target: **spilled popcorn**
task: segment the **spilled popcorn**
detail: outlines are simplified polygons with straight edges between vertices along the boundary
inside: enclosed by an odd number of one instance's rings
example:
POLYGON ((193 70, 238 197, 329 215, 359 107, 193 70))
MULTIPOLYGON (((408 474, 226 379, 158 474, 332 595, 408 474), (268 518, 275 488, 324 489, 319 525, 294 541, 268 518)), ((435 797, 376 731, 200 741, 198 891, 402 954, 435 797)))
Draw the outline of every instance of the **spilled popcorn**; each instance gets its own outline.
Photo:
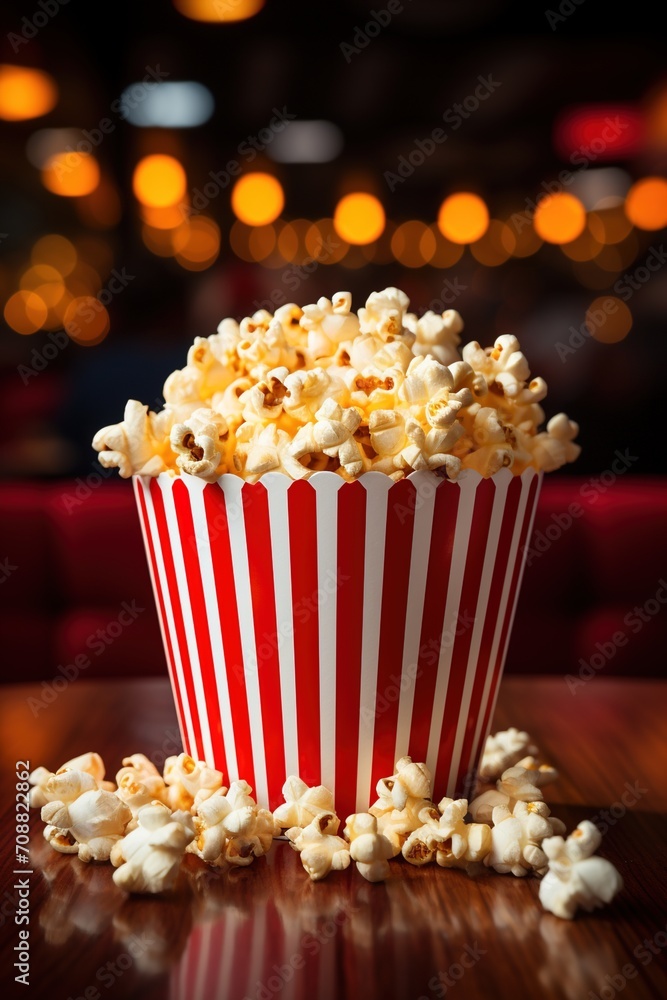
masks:
POLYGON ((222 773, 185 753, 166 759, 162 775, 145 755, 136 753, 124 758, 115 783, 105 781, 105 766, 99 754, 87 753, 64 763, 55 773, 42 766, 31 773, 31 805, 41 808, 45 840, 58 852, 77 855, 83 861, 111 861, 115 885, 129 893, 160 893, 174 888, 185 853, 192 853, 210 866, 246 866, 269 853, 273 840, 283 833, 313 882, 354 865, 368 882, 381 882, 391 875, 390 860, 399 856, 417 868, 430 864, 473 872, 489 868, 503 874, 542 876, 538 895, 545 909, 564 919, 572 919, 579 907, 589 911, 611 901, 624 885, 613 864, 594 854, 602 839, 595 825, 585 820, 565 839, 565 824, 551 815, 540 788, 558 776, 554 768, 540 761, 528 734, 512 729, 488 738, 481 767, 487 778, 497 774, 496 787, 484 790, 474 800, 444 798, 436 805, 432 800, 432 776, 426 765, 403 756, 396 764, 395 773, 377 782, 378 798, 368 812, 347 816, 342 835, 332 793, 324 786, 309 787, 297 776, 289 776, 283 787, 284 803, 273 812, 258 805, 247 782, 238 779, 225 788, 222 773))
POLYGON ((543 378, 532 377, 517 338, 506 334, 484 349, 474 340, 458 350, 463 323, 457 311, 427 312, 420 318, 409 312, 409 298, 395 287, 372 293, 358 313, 353 312, 350 293, 341 292, 302 308, 289 303, 272 314, 263 310, 241 320, 224 319, 213 336, 194 339, 185 367, 170 374, 164 385, 165 408, 156 414, 136 400, 128 401, 122 422, 99 430, 92 443, 104 468, 117 467, 121 476, 189 475, 209 482, 228 472, 254 483, 267 472, 281 472, 295 481, 327 469, 350 481, 371 470, 398 480, 414 471, 433 470, 454 480, 462 469, 474 469, 487 478, 505 466, 518 475, 529 466, 550 472, 576 459, 581 449, 574 441, 579 427, 560 412, 539 430, 546 417, 540 404, 548 390, 543 378))

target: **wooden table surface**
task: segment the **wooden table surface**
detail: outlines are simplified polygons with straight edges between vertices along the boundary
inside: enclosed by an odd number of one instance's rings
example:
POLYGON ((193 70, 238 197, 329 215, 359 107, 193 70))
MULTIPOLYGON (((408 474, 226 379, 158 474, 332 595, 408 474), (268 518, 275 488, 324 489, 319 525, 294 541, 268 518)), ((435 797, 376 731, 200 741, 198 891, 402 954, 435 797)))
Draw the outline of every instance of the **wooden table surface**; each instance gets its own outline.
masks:
POLYGON ((667 683, 596 678, 571 693, 561 678, 507 678, 502 685, 494 729, 515 725, 528 730, 562 775, 545 797, 570 828, 587 816, 607 825, 601 852, 615 863, 625 879, 625 890, 610 907, 567 923, 541 910, 537 880, 490 874, 472 878, 462 872, 392 863, 392 879, 376 886, 365 882, 352 868, 313 885, 287 843, 275 842, 269 855, 247 868, 216 872, 189 855, 175 891, 166 898, 128 897, 113 885, 110 865, 89 865, 51 850, 41 836, 42 823, 33 811, 30 875, 14 876, 14 772, 17 759, 54 768, 73 755, 91 749, 101 752, 111 777, 125 754, 143 750, 158 764, 181 748, 167 681, 75 681, 35 718, 28 699, 39 694, 39 685, 0 688, 0 723, 5 816, 0 829, 3 869, 0 934, 3 973, 11 995, 58 1000, 99 997, 186 1000, 324 1000, 328 998, 401 1000, 535 997, 608 1000, 619 993, 629 1000, 667 997, 667 932, 665 854, 667 683), (19 928, 14 922, 18 878, 29 881, 31 977, 29 988, 15 984, 12 971, 19 928))

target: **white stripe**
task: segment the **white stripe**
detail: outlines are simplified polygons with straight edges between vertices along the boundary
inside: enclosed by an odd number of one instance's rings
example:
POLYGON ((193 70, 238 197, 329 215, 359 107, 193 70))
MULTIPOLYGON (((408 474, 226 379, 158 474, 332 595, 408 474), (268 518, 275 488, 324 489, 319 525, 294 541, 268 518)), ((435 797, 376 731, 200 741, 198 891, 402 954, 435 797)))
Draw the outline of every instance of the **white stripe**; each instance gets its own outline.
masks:
POLYGON ((255 798, 260 803, 268 803, 268 788, 258 669, 245 523, 241 498, 241 491, 245 483, 240 477, 228 476, 220 480, 220 486, 224 489, 228 512, 229 537, 236 590, 236 595, 249 717, 255 779, 255 798))
POLYGON ((187 476, 182 479, 189 491, 204 597, 216 682, 224 745, 227 764, 227 777, 230 781, 239 778, 233 723, 219 609, 224 596, 217 594, 204 497, 204 490, 208 484, 192 476, 187 476))
POLYGON ((318 589, 317 599, 319 646, 320 730, 321 775, 319 782, 332 790, 335 786, 336 714, 336 643, 338 571, 337 542, 337 509, 338 490, 345 482, 339 477, 317 472, 309 481, 317 493, 316 506, 317 535, 318 589))
POLYGON ((270 473, 262 477, 262 483, 267 490, 271 540, 279 665, 286 775, 298 775, 299 770, 295 673, 294 628, 291 582, 290 538, 287 499, 287 491, 292 481, 282 474, 270 473))
POLYGON ((476 487, 481 478, 475 473, 463 472, 456 483, 446 483, 440 488, 460 490, 445 610, 444 615, 439 658, 426 763, 433 776, 434 786, 442 777, 436 774, 436 769, 439 745, 443 736, 444 712, 451 668, 452 652, 455 641, 463 579, 466 563, 476 487))
POLYGON ((495 494, 486 543, 486 549, 475 610, 475 616, 462 696, 457 731, 453 747, 452 761, 447 784, 446 795, 453 796, 460 763, 460 757, 468 718, 473 687, 477 672, 480 647, 482 635, 488 610, 488 602, 506 499, 507 491, 512 475, 508 470, 503 470, 494 478, 495 494))
POLYGON ((470 767, 477 757, 484 745, 492 719, 492 711, 489 715, 489 721, 487 725, 487 733, 481 734, 481 729, 488 702, 490 690, 502 627, 508 602, 511 579, 516 557, 527 500, 528 492, 532 476, 524 472, 521 477, 522 481, 521 493, 518 505, 503 587, 497 616, 496 627, 490 654, 480 711, 476 727, 471 758, 468 766, 470 767), (480 743, 480 735, 484 740, 480 743))
POLYGON ((173 494, 174 478, 159 476, 158 480, 163 496, 176 576, 190 661, 201 730, 204 756, 208 763, 213 764, 214 758, 207 712, 207 693, 204 688, 199 658, 198 643, 193 621, 189 586, 185 566, 173 494))
POLYGON ((139 488, 143 489, 146 503, 147 515, 154 548, 157 570, 161 586, 166 618, 172 646, 175 675, 175 680, 179 687, 183 709, 184 723, 186 732, 181 731, 181 736, 185 749, 192 754, 196 753, 196 743, 190 705, 185 680, 180 650, 173 612, 166 571, 163 558, 161 542, 152 498, 147 481, 142 478, 139 482, 139 488))
POLYGON ((417 492, 415 510, 406 615, 400 697, 399 704, 394 762, 408 754, 417 671, 420 655, 420 643, 431 542, 433 517, 437 485, 441 481, 430 473, 412 473, 409 477, 417 492))
MULTIPOLYGON (((264 901, 253 906, 252 923, 252 940, 248 962, 246 967, 248 976, 246 990, 242 996, 250 997, 255 995, 252 990, 252 981, 259 969, 262 976, 264 975, 264 960, 266 956, 267 902, 264 901)), ((227 996, 227 990, 220 995, 227 996)))
MULTIPOLYGON (((484 744, 488 737, 492 724, 503 674, 505 661, 512 633, 513 625, 517 609, 526 562, 526 555, 525 548, 531 542, 533 526, 537 508, 537 503, 544 474, 540 473, 532 510, 529 515, 529 521, 523 553, 518 553, 517 557, 521 563, 517 580, 517 585, 514 598, 514 603, 510 611, 508 628, 504 646, 501 655, 499 670, 499 678, 494 695, 486 731, 484 735, 484 744)), ((532 480, 537 473, 532 476, 526 476, 521 487, 526 492, 526 506, 528 502, 528 496, 532 480)))
MULTIPOLYGON (((223 943, 220 957, 215 956, 215 965, 218 970, 216 977, 216 983, 213 993, 207 999, 227 996, 229 992, 229 987, 232 980, 234 963, 238 960, 236 949, 237 944, 236 940, 238 928, 241 922, 239 917, 231 905, 224 909, 224 918, 223 943)), ((249 992, 249 996, 254 995, 249 992)))
MULTIPOLYGON (((200 939, 199 964, 196 970, 194 984, 192 984, 194 997, 198 1000, 208 1000, 206 993, 206 982, 209 963, 211 936, 210 932, 211 924, 205 924, 199 929, 200 939)), ((214 962, 218 956, 213 956, 214 962)))
POLYGON ((363 811, 368 809, 374 738, 374 715, 376 704, 376 695, 382 601, 382 593, 388 493, 393 483, 385 474, 370 472, 358 479, 367 491, 366 504, 366 540, 365 555, 360 698, 360 717, 357 772, 357 809, 363 811))

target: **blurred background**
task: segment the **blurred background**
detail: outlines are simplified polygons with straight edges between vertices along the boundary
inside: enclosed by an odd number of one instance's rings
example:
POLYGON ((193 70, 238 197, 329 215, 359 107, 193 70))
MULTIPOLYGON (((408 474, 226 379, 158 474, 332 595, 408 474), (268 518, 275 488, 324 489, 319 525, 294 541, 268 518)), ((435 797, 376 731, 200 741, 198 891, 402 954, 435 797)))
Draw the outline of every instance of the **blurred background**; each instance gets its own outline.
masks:
MULTIPOLYGON (((384 0, 319 4, 290 0, 153 0, 104 8, 71 0, 7 1, 0 41, 0 159, 4 180, 0 202, 0 291, 4 326, 0 343, 0 431, 2 599, 5 649, 33 650, 24 676, 46 676, 82 649, 98 623, 113 621, 121 600, 139 596, 148 609, 95 667, 130 672, 164 669, 130 489, 99 469, 89 444, 95 429, 120 419, 128 396, 160 408, 163 379, 184 361, 193 336, 213 334, 220 319, 351 289, 357 309, 372 290, 396 284, 409 294, 414 311, 458 309, 466 322, 465 337, 489 344, 500 334, 513 332, 549 388, 548 414, 564 409, 581 424, 582 457, 546 487, 538 525, 547 546, 530 560, 520 625, 554 641, 538 663, 529 642, 512 643, 510 669, 567 671, 620 628, 635 604, 652 599, 667 561, 657 542, 666 514, 663 450, 658 441, 667 307, 667 82, 660 33, 641 7, 618 24, 591 1, 525 9, 491 0, 384 0), (123 552, 124 565, 112 565, 108 552, 123 552), (582 508, 563 529, 572 502, 582 508), (138 593, 127 593, 130 568, 138 593)), ((608 671, 650 673, 667 630, 661 617, 649 615, 635 644, 607 659, 608 671)))

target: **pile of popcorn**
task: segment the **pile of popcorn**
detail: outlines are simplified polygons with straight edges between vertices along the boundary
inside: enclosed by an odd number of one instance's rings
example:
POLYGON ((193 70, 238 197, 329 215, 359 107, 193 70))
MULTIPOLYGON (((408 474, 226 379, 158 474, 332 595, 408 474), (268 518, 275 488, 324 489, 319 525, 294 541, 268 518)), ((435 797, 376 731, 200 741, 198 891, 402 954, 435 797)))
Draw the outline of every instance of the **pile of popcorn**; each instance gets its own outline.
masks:
POLYGON ((394 287, 370 295, 364 307, 353 313, 350 294, 344 291, 307 306, 283 305, 273 315, 264 309, 240 321, 225 318, 211 337, 194 339, 185 367, 170 374, 164 386, 165 407, 156 414, 134 399, 127 403, 123 422, 101 429, 92 441, 103 467, 118 467, 121 476, 185 473, 211 482, 224 473, 233 473, 252 483, 273 470, 294 479, 308 478, 315 471, 329 470, 349 480, 373 470, 399 480, 414 471, 432 470, 453 480, 464 467, 487 477, 506 466, 517 475, 529 466, 551 472, 578 457, 577 425, 560 412, 540 431, 546 416, 540 404, 548 390, 543 378, 532 377, 516 336, 502 335, 487 349, 472 341, 459 350, 463 323, 457 311, 427 312, 420 318, 409 312, 408 296, 394 287))
POLYGON ((497 783, 472 800, 444 798, 436 805, 432 800, 431 776, 427 766, 405 757, 397 762, 394 774, 378 781, 378 798, 367 813, 348 815, 341 837, 332 794, 325 786, 309 787, 295 775, 288 778, 283 788, 284 804, 272 812, 257 805, 245 780, 223 787, 223 774, 184 753, 167 759, 162 775, 141 752, 125 758, 114 783, 105 780, 105 766, 99 754, 90 752, 68 761, 54 773, 42 766, 31 773, 31 806, 40 807, 46 841, 58 852, 77 855, 82 861, 110 861, 114 868, 113 881, 128 893, 158 893, 174 887, 185 853, 191 853, 212 866, 245 866, 269 852, 273 839, 283 833, 300 858, 306 872, 314 882, 355 862, 358 872, 370 882, 382 882, 390 873, 389 861, 399 855, 412 865, 474 870, 482 865, 499 873, 542 876, 539 893, 543 907, 561 918, 572 919, 578 907, 590 911, 612 900, 624 883, 612 863, 594 855, 602 837, 593 823, 584 821, 564 840, 565 825, 550 814, 540 788, 558 776, 554 768, 538 762, 527 734, 511 728, 488 739, 479 775, 497 783))

